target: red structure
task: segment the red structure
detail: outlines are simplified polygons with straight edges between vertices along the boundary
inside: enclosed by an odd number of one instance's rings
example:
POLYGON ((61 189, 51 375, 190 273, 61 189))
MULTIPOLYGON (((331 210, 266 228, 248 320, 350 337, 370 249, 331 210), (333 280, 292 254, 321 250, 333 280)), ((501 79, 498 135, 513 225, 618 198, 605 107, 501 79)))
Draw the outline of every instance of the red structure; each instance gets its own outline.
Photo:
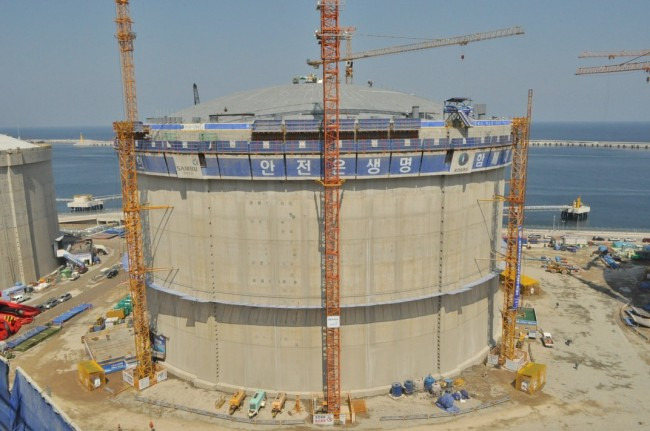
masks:
POLYGON ((4 301, 0 301, 0 341, 5 339, 14 334, 25 324, 31 323, 36 315, 40 313, 40 309, 33 307, 4 301))
POLYGON ((341 181, 340 177, 339 152, 339 67, 340 49, 339 0, 324 0, 319 3, 321 19, 321 28, 318 34, 321 47, 321 56, 323 67, 323 118, 324 140, 323 152, 324 220, 324 248, 326 331, 326 347, 327 411, 337 419, 340 414, 340 260, 339 220, 341 181))

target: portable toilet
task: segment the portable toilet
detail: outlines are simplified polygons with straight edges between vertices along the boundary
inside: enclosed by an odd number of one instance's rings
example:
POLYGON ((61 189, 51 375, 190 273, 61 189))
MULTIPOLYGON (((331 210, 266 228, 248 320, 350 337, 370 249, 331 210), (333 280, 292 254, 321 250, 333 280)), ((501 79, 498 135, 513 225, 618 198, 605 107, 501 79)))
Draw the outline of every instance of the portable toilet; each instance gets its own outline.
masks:
POLYGON ((535 363, 531 362, 519 369, 517 373, 515 384, 516 389, 532 394, 542 389, 546 381, 546 364, 535 363))
POLYGON ((86 388, 91 391, 100 387, 106 383, 105 371, 95 360, 88 360, 87 361, 83 361, 78 364, 78 378, 80 383, 86 388))

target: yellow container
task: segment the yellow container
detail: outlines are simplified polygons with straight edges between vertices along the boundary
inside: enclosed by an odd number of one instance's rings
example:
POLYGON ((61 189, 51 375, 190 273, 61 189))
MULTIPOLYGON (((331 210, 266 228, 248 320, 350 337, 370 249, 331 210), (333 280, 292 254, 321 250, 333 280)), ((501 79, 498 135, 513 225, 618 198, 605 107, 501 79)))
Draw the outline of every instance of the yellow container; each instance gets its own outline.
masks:
POLYGON ((106 317, 108 318, 115 317, 119 319, 124 319, 125 317, 125 313, 124 309, 112 309, 106 312, 106 317))
POLYGON ((95 360, 88 360, 87 361, 83 361, 78 364, 78 378, 80 383, 86 388, 91 391, 100 387, 106 383, 105 371, 95 360))
POLYGON ((546 382, 546 364, 534 363, 531 362, 522 367, 517 373, 515 385, 518 390, 532 394, 542 389, 546 382))

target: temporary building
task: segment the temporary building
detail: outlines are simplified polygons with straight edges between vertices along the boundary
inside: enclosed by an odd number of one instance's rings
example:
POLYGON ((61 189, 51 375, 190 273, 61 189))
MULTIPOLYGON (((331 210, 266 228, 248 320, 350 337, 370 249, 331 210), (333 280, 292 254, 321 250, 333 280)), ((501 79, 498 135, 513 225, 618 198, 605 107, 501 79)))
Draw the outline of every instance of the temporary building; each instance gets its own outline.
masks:
POLYGON ((532 394, 542 389, 546 381, 546 364, 534 363, 532 362, 527 364, 519 370, 518 370, 515 383, 516 389, 532 394))

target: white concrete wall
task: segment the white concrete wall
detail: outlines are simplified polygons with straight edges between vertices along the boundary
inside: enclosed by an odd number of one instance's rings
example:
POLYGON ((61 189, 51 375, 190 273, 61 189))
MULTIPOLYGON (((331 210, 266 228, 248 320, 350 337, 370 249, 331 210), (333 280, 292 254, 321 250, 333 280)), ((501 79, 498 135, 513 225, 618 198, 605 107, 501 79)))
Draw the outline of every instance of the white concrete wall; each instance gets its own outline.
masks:
POLYGON ((32 282, 54 270, 57 266, 57 261, 54 255, 52 244, 59 231, 55 200, 51 161, 51 146, 36 146, 32 149, 10 150, 0 152, 0 286, 5 287, 10 286, 19 281, 26 283, 32 282))
MULTIPOLYGON (((172 210, 146 212, 145 235, 153 266, 174 268, 167 273, 155 272, 153 282, 178 294, 169 294, 149 289, 149 307, 158 331, 169 338, 167 363, 171 370, 206 386, 261 388, 297 392, 317 392, 323 390, 321 289, 320 212, 322 186, 314 182, 197 180, 139 175, 143 199, 153 205, 172 205, 172 210)), ((341 273, 343 390, 360 393, 385 392, 392 381, 457 372, 483 357, 499 332, 497 280, 479 281, 490 274, 490 254, 500 222, 500 204, 490 199, 503 188, 503 168, 460 175, 347 181, 343 188, 341 220, 341 273), (457 290, 477 284, 461 294, 457 290)))

